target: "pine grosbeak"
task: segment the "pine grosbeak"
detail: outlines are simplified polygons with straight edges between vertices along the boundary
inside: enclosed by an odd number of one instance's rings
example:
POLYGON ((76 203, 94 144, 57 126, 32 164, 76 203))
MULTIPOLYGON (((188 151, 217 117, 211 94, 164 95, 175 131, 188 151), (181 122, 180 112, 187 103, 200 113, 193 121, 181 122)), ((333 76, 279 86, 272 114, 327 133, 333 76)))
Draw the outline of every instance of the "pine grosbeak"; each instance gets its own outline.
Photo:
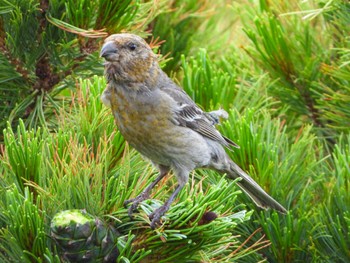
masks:
POLYGON ((161 218, 169 208, 174 199, 187 182, 191 171, 197 168, 207 168, 215 170, 222 174, 226 173, 230 179, 242 178, 237 184, 260 208, 272 208, 282 213, 286 213, 286 209, 265 192, 257 183, 229 158, 224 148, 238 147, 234 142, 222 135, 214 126, 218 121, 219 115, 225 115, 225 111, 218 111, 210 113, 203 112, 182 89, 175 84, 159 67, 157 57, 146 42, 139 36, 124 33, 109 36, 105 41, 100 54, 106 60, 105 67, 105 74, 108 84, 101 98, 104 103, 111 108, 120 132, 132 147, 153 162, 160 172, 159 176, 137 197, 126 201, 125 204, 131 203, 129 210, 129 217, 141 202, 149 197, 151 189, 172 169, 177 179, 178 185, 167 201, 150 215, 152 229, 159 223, 161 218))

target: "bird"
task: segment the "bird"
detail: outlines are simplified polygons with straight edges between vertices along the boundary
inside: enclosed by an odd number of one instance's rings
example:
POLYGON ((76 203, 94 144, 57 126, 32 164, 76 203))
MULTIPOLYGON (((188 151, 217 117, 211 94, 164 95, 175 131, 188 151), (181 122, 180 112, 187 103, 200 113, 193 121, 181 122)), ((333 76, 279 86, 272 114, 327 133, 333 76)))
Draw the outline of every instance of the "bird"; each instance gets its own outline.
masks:
POLYGON ((101 96, 101 100, 106 106, 111 108, 118 129, 128 143, 142 155, 152 162, 159 171, 159 175, 136 197, 124 202, 125 207, 129 205, 128 213, 131 218, 140 203, 145 200, 150 198, 151 191, 171 170, 176 177, 177 185, 164 204, 149 215, 150 226, 153 230, 160 225, 163 216, 169 209, 173 201, 189 180, 189 173, 198 168, 205 168, 214 170, 221 174, 225 174, 230 179, 241 178, 236 183, 253 201, 259 207, 265 209, 271 208, 282 214, 286 214, 287 210, 267 193, 245 172, 230 158, 225 149, 240 148, 235 142, 221 134, 216 127, 221 117, 227 117, 227 113, 223 110, 206 112, 199 107, 184 90, 175 83, 160 67, 158 57, 144 39, 137 35, 129 33, 121 33, 108 36, 103 43, 100 53, 100 57, 104 58, 104 72, 107 84, 101 96))

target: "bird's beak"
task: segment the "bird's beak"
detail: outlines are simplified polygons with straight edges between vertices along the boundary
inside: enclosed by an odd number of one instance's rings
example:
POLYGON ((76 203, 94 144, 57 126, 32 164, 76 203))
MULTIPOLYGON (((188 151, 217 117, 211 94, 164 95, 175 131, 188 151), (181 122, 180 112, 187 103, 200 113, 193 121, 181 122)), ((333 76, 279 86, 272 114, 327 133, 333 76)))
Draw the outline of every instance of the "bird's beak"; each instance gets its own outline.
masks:
POLYGON ((107 60, 117 53, 118 50, 114 42, 112 41, 108 41, 103 45, 101 50, 100 53, 100 57, 102 57, 106 59, 107 60))

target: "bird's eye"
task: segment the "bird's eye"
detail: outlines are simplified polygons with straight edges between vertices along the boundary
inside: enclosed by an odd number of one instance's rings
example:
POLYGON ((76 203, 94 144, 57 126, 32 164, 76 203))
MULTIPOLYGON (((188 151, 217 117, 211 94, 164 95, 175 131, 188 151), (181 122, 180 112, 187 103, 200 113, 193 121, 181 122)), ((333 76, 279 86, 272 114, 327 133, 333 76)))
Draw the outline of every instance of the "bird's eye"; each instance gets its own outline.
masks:
POLYGON ((129 49, 133 51, 135 50, 137 46, 135 46, 137 45, 133 43, 129 43, 128 46, 129 49))

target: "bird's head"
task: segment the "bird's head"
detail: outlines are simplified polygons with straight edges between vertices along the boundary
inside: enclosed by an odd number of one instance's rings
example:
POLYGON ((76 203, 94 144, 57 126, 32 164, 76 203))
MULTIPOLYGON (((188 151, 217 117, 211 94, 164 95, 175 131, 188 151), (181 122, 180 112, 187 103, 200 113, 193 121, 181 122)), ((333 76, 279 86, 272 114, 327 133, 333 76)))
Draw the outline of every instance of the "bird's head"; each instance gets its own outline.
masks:
POLYGON ((102 57, 106 60, 105 69, 108 80, 114 80, 118 82, 123 82, 127 81, 132 82, 143 82, 145 78, 148 78, 153 68, 158 66, 157 58, 148 44, 140 37, 136 35, 125 33, 114 34, 106 38, 101 50, 100 55, 102 57))

